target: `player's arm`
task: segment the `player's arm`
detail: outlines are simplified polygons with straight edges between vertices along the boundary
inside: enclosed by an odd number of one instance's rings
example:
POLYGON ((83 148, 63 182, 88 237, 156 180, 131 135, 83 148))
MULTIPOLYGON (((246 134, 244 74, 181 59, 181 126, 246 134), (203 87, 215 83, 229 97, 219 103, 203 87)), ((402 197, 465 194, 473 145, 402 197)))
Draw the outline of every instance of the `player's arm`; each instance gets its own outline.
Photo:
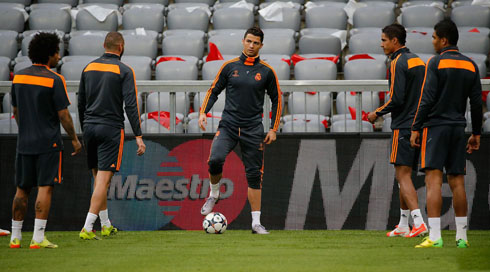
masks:
POLYGON ((475 75, 475 79, 469 96, 470 100, 470 104, 472 125, 472 134, 468 140, 467 148, 467 152, 471 154, 474 151, 478 150, 480 145, 480 138, 483 119, 482 106, 482 91, 481 82, 479 74, 478 67, 474 65, 476 70, 475 75))
POLYGON ((268 79, 267 92, 271 100, 272 106, 271 112, 272 112, 271 118, 271 122, 269 130, 264 141, 267 144, 269 144, 276 140, 276 133, 279 127, 282 110, 282 94, 280 88, 279 82, 274 70, 272 68, 268 74, 268 79))
POLYGON ((437 66, 438 62, 430 58, 427 63, 423 82, 418 106, 411 129, 412 131, 411 139, 410 139, 412 147, 420 147, 420 131, 422 128, 422 126, 427 119, 428 114, 436 101, 435 101, 437 90, 438 83, 437 74, 437 66))
POLYGON ((78 98, 78 106, 79 120, 82 131, 83 131, 84 127, 84 118, 86 107, 86 96, 85 85, 85 81, 84 77, 85 73, 82 73, 79 85, 78 98))
POLYGON ((215 78, 211 86, 208 90, 206 94, 200 109, 200 113, 198 123, 202 130, 205 131, 205 126, 207 122, 206 114, 210 111, 215 102, 218 100, 218 96, 226 86, 228 81, 227 75, 228 71, 226 62, 221 68, 215 78))
POLYGON ((133 130, 133 132, 136 138, 136 143, 138 147, 137 154, 140 156, 144 154, 146 150, 146 146, 142 139, 142 133, 140 116, 137 98, 137 88, 134 74, 134 70, 130 67, 130 71, 125 74, 122 86, 122 91, 125 104, 125 110, 133 130))

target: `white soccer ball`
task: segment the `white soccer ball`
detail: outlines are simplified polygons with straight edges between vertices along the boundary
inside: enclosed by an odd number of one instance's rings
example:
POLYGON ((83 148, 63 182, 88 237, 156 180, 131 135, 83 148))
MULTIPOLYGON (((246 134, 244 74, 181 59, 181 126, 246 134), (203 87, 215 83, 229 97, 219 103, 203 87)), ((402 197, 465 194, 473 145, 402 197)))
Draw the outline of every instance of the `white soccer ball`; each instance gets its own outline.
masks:
POLYGON ((219 234, 224 233, 227 227, 227 221, 226 217, 222 214, 218 212, 212 212, 205 217, 203 221, 203 228, 206 233, 215 234, 219 234))

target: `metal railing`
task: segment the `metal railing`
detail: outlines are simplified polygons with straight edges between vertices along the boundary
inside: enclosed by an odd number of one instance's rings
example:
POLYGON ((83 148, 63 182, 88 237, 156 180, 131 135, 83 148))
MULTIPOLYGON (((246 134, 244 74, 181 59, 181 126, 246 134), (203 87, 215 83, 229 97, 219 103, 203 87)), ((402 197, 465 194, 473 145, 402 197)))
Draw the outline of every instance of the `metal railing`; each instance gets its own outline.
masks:
MULTIPOLYGON (((279 82, 283 93, 307 95, 305 93, 312 92, 319 93, 318 97, 320 100, 320 94, 328 91, 330 99, 330 110, 329 117, 332 118, 335 112, 335 108, 333 94, 345 93, 343 97, 347 97, 349 93, 355 94, 355 110, 356 114, 355 123, 356 131, 362 132, 362 118, 363 92, 385 92, 389 89, 387 80, 283 80, 279 82)), ((168 93, 169 101, 169 109, 162 109, 170 112, 169 124, 169 133, 176 133, 177 100, 176 99, 177 93, 196 93, 196 95, 207 91, 212 82, 211 80, 181 81, 137 81, 138 93, 145 97, 152 92, 168 93)), ((269 113, 271 109, 270 99, 266 96, 264 106, 264 116, 263 121, 265 130, 267 130, 270 124, 269 113)), ((69 93, 78 92, 79 81, 67 81, 67 88, 69 93)), ((0 94, 10 92, 11 85, 11 81, 0 81, 0 94)), ((482 79, 482 86, 485 91, 490 89, 490 79, 482 79)), ((293 112, 292 120, 304 114, 305 119, 307 113, 297 113, 293 112)), ((16 121, 9 117, 10 128, 9 132, 13 134, 12 127, 12 123, 16 121)), ((4 112, 11 114, 11 107, 9 106, 4 112)), ((158 109, 161 110, 160 105, 160 95, 158 95, 158 109)), ((319 112, 321 106, 319 101, 316 106, 319 112)), ((200 105, 194 105, 194 109, 197 111, 200 105)), ((304 109, 312 105, 307 105, 305 100, 304 109)), ((73 114, 78 118, 78 113, 76 110, 73 114)), ((321 117, 318 117, 318 123, 321 123, 321 117)), ((345 102, 344 109, 347 109, 347 102, 345 102)), ((145 128, 143 124, 143 131, 145 134, 145 128)), ((158 132, 164 133, 159 128, 158 132)), ((79 127, 76 132, 80 132, 79 127)), ((145 108, 143 112, 147 113, 145 108)))

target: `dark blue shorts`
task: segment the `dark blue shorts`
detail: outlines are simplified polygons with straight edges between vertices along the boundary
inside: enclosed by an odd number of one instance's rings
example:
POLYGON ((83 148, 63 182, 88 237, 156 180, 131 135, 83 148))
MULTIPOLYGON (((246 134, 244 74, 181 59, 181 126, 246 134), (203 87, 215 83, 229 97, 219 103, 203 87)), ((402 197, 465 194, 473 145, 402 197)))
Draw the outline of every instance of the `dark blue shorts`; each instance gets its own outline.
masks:
POLYGON ((390 163, 395 165, 406 166, 412 167, 413 170, 417 169, 417 165, 418 163, 420 150, 416 148, 411 147, 410 143, 411 129, 395 129, 392 131, 392 135, 390 163))
POLYGON ((16 172, 15 185, 20 188, 27 189, 38 186, 52 186, 56 183, 61 183, 62 179, 62 151, 58 151, 54 152, 50 152, 41 154, 31 155, 17 153, 16 158, 16 172))
POLYGON ((106 171, 118 172, 120 168, 123 153, 124 139, 124 130, 110 126, 101 124, 84 124, 83 139, 87 152, 88 169, 96 169, 106 171))

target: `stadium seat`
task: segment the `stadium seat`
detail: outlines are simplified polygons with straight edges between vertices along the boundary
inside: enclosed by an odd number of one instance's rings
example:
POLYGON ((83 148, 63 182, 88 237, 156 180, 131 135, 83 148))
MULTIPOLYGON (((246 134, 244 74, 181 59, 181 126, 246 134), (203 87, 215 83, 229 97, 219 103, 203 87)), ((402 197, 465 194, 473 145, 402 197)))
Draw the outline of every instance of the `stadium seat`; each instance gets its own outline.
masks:
POLYGON ((164 61, 166 61, 161 59, 164 58, 170 58, 172 59, 167 59, 167 61, 172 61, 173 58, 181 59, 184 61, 192 63, 197 66, 199 62, 199 60, 198 58, 194 56, 182 55, 161 55, 163 56, 158 56, 156 59, 156 63, 160 62, 160 60, 164 61))
POLYGON ((248 9, 242 8, 223 8, 215 10, 212 18, 213 20, 213 29, 247 29, 253 26, 254 22, 254 16, 253 11, 248 9))
POLYGON ((275 62, 279 61, 288 60, 290 59, 290 56, 289 55, 273 54, 262 54, 261 52, 260 57, 260 58, 266 62, 275 62))
POLYGON ((439 8, 431 6, 414 6, 412 7, 408 7, 403 9, 401 16, 402 23, 404 27, 408 28, 409 27, 432 27, 444 18, 444 12, 439 8))
POLYGON ((24 9, 24 6, 20 4, 8 3, 0 3, 0 30, 11 30, 17 32, 23 32, 24 28, 24 25, 26 21, 28 16, 24 9))
POLYGON ((0 122, 0 134, 17 134, 18 132, 18 127, 16 122, 14 119, 8 118, 10 119, 1 119, 0 122))
POLYGON ((9 57, 7 58, 13 59, 16 57, 18 50, 18 42, 17 44, 18 33, 14 31, 8 30, 0 30, 0 56, 9 57))
MULTIPOLYGON (((221 0, 218 2, 223 3, 235 3, 240 1, 238 0, 221 0)), ((246 0, 247 3, 251 3, 255 5, 258 5, 259 4, 259 0, 246 0)))
POLYGON ((324 133, 325 131, 325 126, 323 123, 316 121, 318 120, 312 119, 314 120, 303 121, 305 120, 294 120, 285 122, 282 127, 282 132, 285 133, 302 133, 306 132, 315 133, 324 133))
POLYGON ((406 41, 406 45, 410 50, 412 52, 418 54, 434 54, 435 52, 432 43, 432 33, 423 34, 419 33, 409 33, 411 32, 407 33, 406 41))
POLYGON ((28 56, 20 56, 15 58, 15 65, 13 71, 14 75, 19 71, 32 65, 32 63, 28 56))
POLYGON ((201 9, 197 8, 191 11, 185 8, 176 8, 172 9, 168 12, 167 19, 167 27, 169 30, 176 29, 193 29, 200 30, 206 32, 208 28, 209 22, 209 17, 207 12, 201 9))
POLYGON ((162 51, 164 55, 185 55, 194 56, 200 59, 203 57, 204 51, 204 42, 202 38, 189 36, 179 35, 173 35, 164 37, 162 44, 162 51))
POLYGON ((67 56, 62 59, 63 63, 61 67, 60 72, 65 78, 65 80, 80 80, 83 70, 88 64, 89 63, 95 59, 99 57, 95 56, 67 56))
POLYGON ((383 120, 382 128, 382 132, 392 132, 391 127, 391 121, 392 121, 391 117, 385 117, 383 120))
POLYGON ((363 27, 361 28, 351 28, 349 32, 350 36, 357 35, 355 34, 367 33, 372 35, 374 36, 378 35, 377 36, 381 37, 382 32, 382 28, 374 27, 363 27))
POLYGON ((70 55, 74 55, 89 56, 91 55, 96 56, 101 56, 105 51, 103 45, 107 32, 103 31, 96 31, 98 32, 90 31, 78 31, 70 33, 71 37, 69 42, 69 46, 68 50, 70 55))
POLYGON ((169 0, 128 0, 128 3, 135 4, 147 4, 149 3, 160 4, 164 6, 168 6, 169 2, 169 0))
POLYGON ((142 56, 130 56, 124 55, 121 59, 121 61, 131 67, 134 71, 136 80, 151 80, 151 71, 152 73, 151 67, 152 59, 148 57, 142 56))
POLYGON ((347 16, 343 8, 339 7, 325 6, 310 8, 305 10, 305 22, 306 28, 327 28, 345 30, 347 26, 347 16))
POLYGON ((302 35, 299 41, 298 45, 300 54, 327 54, 340 55, 342 49, 341 44, 341 40, 337 37, 331 35, 325 34, 309 34, 307 35, 302 35))
POLYGON ((157 40, 150 35, 124 35, 124 40, 125 48, 124 54, 130 56, 145 56, 154 59, 156 58, 158 49, 157 40))
POLYGON ((488 36, 483 34, 475 33, 471 33, 465 32, 467 33, 460 33, 458 42, 458 46, 459 50, 463 53, 472 53, 481 54, 487 56, 489 52, 490 48, 490 40, 488 36))
MULTIPOLYGON (((163 92, 159 94, 158 92, 154 92, 147 95, 146 106, 146 112, 166 111, 169 112, 170 110, 170 94, 167 92, 163 92)), ((180 92, 176 94, 176 112, 184 116, 188 113, 190 105, 190 100, 186 93, 180 92)))
POLYGON ((71 27, 72 19, 70 13, 70 9, 63 9, 49 8, 53 5, 48 5, 48 7, 42 8, 38 8, 31 11, 29 18, 29 28, 32 30, 59 30, 67 33, 71 31, 71 27))
POLYGON ((483 127, 483 132, 488 132, 486 133, 490 132, 490 119, 488 119, 484 122, 483 127))
POLYGON ((371 5, 364 7, 359 8, 354 12, 353 19, 353 25, 355 28, 368 27, 379 27, 381 28, 394 22, 395 22, 395 14, 393 8, 386 6, 371 5))
POLYGON ((380 54, 384 55, 384 51, 380 46, 381 35, 375 35, 372 33, 364 32, 366 33, 362 33, 356 34, 350 37, 349 44, 349 54, 358 54, 367 53, 380 54))
POLYGON ((197 66, 190 62, 182 61, 165 61, 167 62, 162 62, 157 65, 155 71, 155 76, 156 80, 197 80, 198 76, 198 71, 197 66))
POLYGON ((451 19, 455 22, 458 27, 462 26, 481 27, 490 27, 490 8, 476 5, 472 5, 470 6, 463 6, 457 7, 453 9, 451 15, 451 19))
MULTIPOLYGON (((63 4, 67 4, 73 7, 77 6, 79 2, 79 0, 37 0, 37 3, 43 4, 48 3, 63 4)), ((147 1, 149 0, 144 0, 147 1)))
POLYGON ((209 30, 207 34, 209 38, 210 37, 217 35, 230 35, 232 36, 237 35, 241 37, 243 37, 246 30, 247 29, 212 29, 214 30, 209 30))
POLYGON ((143 28, 146 30, 151 30, 160 33, 163 31, 164 25, 164 6, 160 4, 126 4, 124 7, 125 11, 122 17, 122 25, 123 29, 130 29, 143 28))
POLYGON ((387 67, 384 61, 374 59, 358 59, 356 60, 348 61, 344 66, 344 78, 347 80, 379 80, 386 79, 386 71, 387 67))
POLYGON ((10 78, 10 58, 6 57, 0 56, 0 81, 8 81, 10 78))
POLYGON ((490 28, 488 27, 480 27, 464 26, 462 27, 458 27, 458 29, 459 33, 463 34, 464 33, 473 33, 480 34, 488 36, 490 35, 490 28))
POLYGON ((225 61, 226 60, 215 60, 217 61, 213 61, 205 62, 202 67, 202 79, 205 80, 214 80, 218 72, 221 68, 225 61))
POLYGON ((218 49, 222 55, 233 55, 237 56, 240 55, 243 50, 243 46, 242 42, 243 36, 235 35, 212 35, 208 40, 209 43, 214 43, 218 48, 218 49))
POLYGON ((269 61, 266 61, 274 70, 277 76, 277 79, 280 80, 289 80, 290 78, 291 72, 290 67, 287 62, 280 60, 273 60, 269 61))
POLYGON ((10 96, 10 92, 6 92, 2 100, 2 112, 5 113, 12 113, 11 100, 10 96))
MULTIPOLYGON (((23 38, 21 45, 21 53, 24 57, 28 55, 28 48, 31 41, 37 33, 42 32, 38 30, 32 30, 30 31, 26 31, 22 34, 23 38)), ((60 31, 56 31, 52 30, 53 31, 43 31, 46 32, 56 33, 57 34, 60 39, 59 48, 59 54, 61 58, 62 56, 63 58, 65 49, 64 42, 63 38, 65 34, 64 33, 60 31)))
MULTIPOLYGON (((343 120, 345 121, 341 121, 333 122, 331 126, 331 132, 359 132, 359 128, 356 124, 356 120, 343 120)), ((366 121, 362 121, 362 132, 372 132, 373 128, 372 124, 366 121)))
MULTIPOLYGON (((263 44, 264 44, 260 52, 264 54, 273 54, 290 55, 294 54, 296 48, 296 44, 293 36, 281 34, 264 34, 264 39, 263 44)), ((242 48, 244 47, 240 44, 242 48)))
MULTIPOLYGON (((340 92, 337 94, 336 107, 338 114, 346 114, 350 113, 349 107, 356 108, 356 94, 353 92, 340 92)), ((365 112, 370 112, 378 108, 380 103, 378 93, 374 92, 362 92, 360 97, 362 100, 362 104, 361 109, 365 112)))
POLYGON ((76 26, 77 30, 88 30, 111 31, 117 31, 118 26, 118 22, 117 7, 115 8, 111 5, 97 5, 85 5, 81 8, 76 17, 76 26), (101 18, 97 19, 90 11, 93 9, 102 9, 107 13, 111 12, 104 18, 106 19, 101 18))
POLYGON ((293 8, 282 8, 282 12, 283 14, 282 19, 284 20, 280 21, 268 21, 261 15, 259 15, 259 24, 260 28, 264 29, 273 28, 281 28, 292 29, 296 32, 300 30, 300 28, 301 18, 299 9, 293 8))
POLYGON ((120 6, 122 6, 123 2, 123 0, 83 0, 83 3, 86 4, 110 4, 120 6))
POLYGON ((425 62, 423 63, 427 63, 428 59, 431 57, 435 56, 435 50, 433 54, 423 54, 417 53, 417 56, 425 62))

